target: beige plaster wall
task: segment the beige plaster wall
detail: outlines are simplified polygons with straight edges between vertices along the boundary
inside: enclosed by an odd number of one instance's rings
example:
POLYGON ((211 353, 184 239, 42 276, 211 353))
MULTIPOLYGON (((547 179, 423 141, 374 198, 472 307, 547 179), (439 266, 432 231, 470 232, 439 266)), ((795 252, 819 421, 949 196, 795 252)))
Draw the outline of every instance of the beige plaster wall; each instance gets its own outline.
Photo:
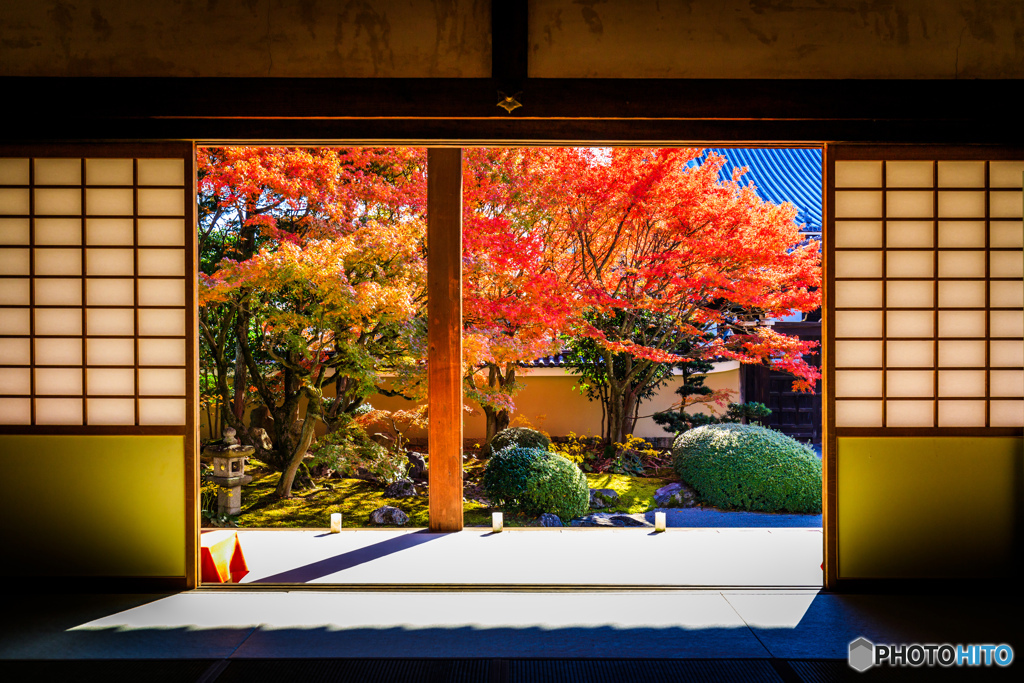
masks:
POLYGON ((1016 0, 723 0, 713 2, 655 0, 530 0, 530 75, 535 77, 730 78, 1019 78, 1024 76, 1024 3, 1016 0))
POLYGON ((133 0, 0 0, 0 76, 175 76, 298 77, 488 77, 490 72, 490 4, 488 0, 183 0, 158 2, 133 0))

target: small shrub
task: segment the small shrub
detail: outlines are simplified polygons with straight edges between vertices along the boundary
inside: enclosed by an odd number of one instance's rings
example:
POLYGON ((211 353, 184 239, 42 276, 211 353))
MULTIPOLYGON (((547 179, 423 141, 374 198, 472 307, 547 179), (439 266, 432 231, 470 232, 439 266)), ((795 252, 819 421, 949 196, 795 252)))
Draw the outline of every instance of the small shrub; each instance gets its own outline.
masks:
POLYGON ((779 432, 755 425, 727 424, 698 427, 681 434, 673 444, 673 465, 680 478, 696 490, 702 501, 721 508, 757 511, 815 513, 821 512, 822 484, 821 462, 808 447, 779 432))
POLYGON ((489 444, 484 447, 481 452, 481 457, 488 458, 499 451, 512 446, 547 450, 551 443, 547 436, 533 429, 522 427, 512 427, 501 431, 496 434, 489 444))
POLYGON ((547 513, 555 514, 564 521, 586 514, 589 508, 589 497, 587 479, 577 466, 560 455, 536 448, 511 447, 496 452, 489 460, 483 475, 483 486, 489 498, 506 509, 518 511, 531 516, 547 513))

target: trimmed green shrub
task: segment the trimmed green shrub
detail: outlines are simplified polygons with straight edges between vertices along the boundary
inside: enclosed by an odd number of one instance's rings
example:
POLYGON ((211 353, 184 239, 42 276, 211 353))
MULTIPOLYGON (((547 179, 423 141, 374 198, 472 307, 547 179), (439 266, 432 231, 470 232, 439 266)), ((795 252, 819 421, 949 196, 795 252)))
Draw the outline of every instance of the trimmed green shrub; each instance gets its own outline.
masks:
POLYGON ((693 488, 704 502, 720 508, 771 512, 820 513, 822 502, 822 463, 808 447, 779 432, 756 425, 725 424, 699 427, 683 433, 673 442, 673 466, 681 479, 693 488))
POLYGON ((510 447, 496 452, 487 463, 483 476, 483 487, 492 501, 506 509, 532 516, 548 513, 555 514, 564 521, 586 514, 589 509, 589 496, 587 478, 576 465, 560 455, 536 448, 510 447))
POLYGON ((551 443, 549 438, 540 432, 524 427, 512 427, 498 432, 493 438, 481 451, 481 457, 488 458, 499 451, 512 446, 547 450, 551 443))

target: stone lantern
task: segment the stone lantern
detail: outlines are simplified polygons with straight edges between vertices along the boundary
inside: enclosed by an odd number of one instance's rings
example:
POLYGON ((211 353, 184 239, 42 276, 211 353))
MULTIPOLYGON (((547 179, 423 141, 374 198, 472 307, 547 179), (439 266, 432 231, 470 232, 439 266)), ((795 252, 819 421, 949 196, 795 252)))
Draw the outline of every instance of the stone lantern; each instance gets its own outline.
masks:
POLYGON ((221 443, 206 446, 203 451, 203 455, 211 460, 213 468, 212 481, 220 487, 217 501, 219 515, 239 515, 241 504, 241 487, 252 481, 252 476, 244 474, 246 458, 254 452, 254 447, 239 444, 233 428, 226 428, 224 432, 224 437, 221 443))

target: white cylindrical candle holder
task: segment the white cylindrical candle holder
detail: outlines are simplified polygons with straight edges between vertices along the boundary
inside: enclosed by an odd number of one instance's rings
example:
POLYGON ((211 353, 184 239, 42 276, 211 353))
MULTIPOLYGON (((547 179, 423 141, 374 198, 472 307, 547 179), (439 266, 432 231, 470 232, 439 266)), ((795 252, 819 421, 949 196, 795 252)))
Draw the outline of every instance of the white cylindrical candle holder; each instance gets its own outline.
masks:
POLYGON ((342 513, 332 513, 330 520, 331 524, 330 529, 331 533, 340 533, 342 526, 342 513))
POLYGON ((655 532, 661 532, 666 531, 667 526, 666 513, 664 512, 655 512, 655 532))
POLYGON ((497 533, 503 530, 503 512, 493 512, 492 515, 492 532, 497 533))

